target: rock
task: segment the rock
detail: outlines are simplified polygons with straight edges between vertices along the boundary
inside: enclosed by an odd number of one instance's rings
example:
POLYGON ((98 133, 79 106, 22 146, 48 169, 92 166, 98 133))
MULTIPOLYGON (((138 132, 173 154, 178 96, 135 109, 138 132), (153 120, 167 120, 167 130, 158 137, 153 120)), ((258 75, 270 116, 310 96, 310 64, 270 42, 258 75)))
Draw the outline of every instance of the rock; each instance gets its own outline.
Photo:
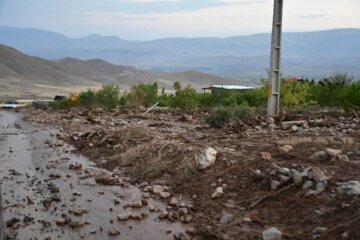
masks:
POLYGON ((321 169, 315 166, 313 166, 309 172, 309 179, 312 179, 313 181, 318 182, 325 181, 329 179, 321 169))
POLYGON ((292 128, 294 126, 298 127, 300 126, 304 128, 307 128, 308 126, 307 122, 302 120, 303 121, 294 121, 282 122, 281 124, 281 128, 284 130, 292 128))
POLYGON ((182 207, 178 209, 177 213, 180 217, 181 216, 185 215, 189 213, 188 209, 184 207, 182 207))
POLYGON ((84 224, 77 221, 71 221, 69 225, 70 225, 71 228, 79 228, 84 226, 84 224))
POLYGON ((76 210, 72 211, 73 214, 77 216, 80 216, 86 213, 87 213, 89 212, 85 209, 78 209, 80 210, 76 210))
POLYGON ((162 212, 158 217, 160 219, 164 219, 168 218, 169 214, 169 212, 165 211, 166 212, 162 212))
POLYGON ((274 227, 272 227, 262 232, 262 236, 263 240, 281 240, 282 236, 282 232, 276 228, 274 227))
POLYGON ((217 187, 215 191, 216 192, 213 192, 211 197, 212 199, 221 197, 223 194, 223 188, 221 187, 217 187))
POLYGON ((81 170, 82 168, 82 164, 77 162, 73 162, 75 163, 70 163, 69 165, 69 169, 74 170, 81 170))
POLYGON ((297 132, 299 129, 300 128, 296 125, 293 125, 291 128, 291 129, 293 132, 297 132))
POLYGON ((299 174, 293 174, 292 177, 293 182, 296 184, 302 184, 304 177, 303 175, 299 174))
POLYGON ((360 195, 360 181, 349 181, 347 182, 340 182, 336 183, 337 185, 337 190, 339 193, 346 194, 350 196, 355 195, 360 195))
POLYGON ((131 206, 133 208, 141 208, 143 205, 141 200, 139 201, 138 201, 131 203, 130 207, 131 206))
POLYGON ((289 176, 291 175, 291 170, 288 168, 279 168, 277 171, 278 173, 282 175, 289 176))
POLYGON ((323 151, 318 151, 320 152, 317 152, 310 157, 310 159, 319 161, 326 160, 330 157, 329 156, 327 152, 323 151))
POLYGON ((164 187, 160 185, 154 185, 152 188, 153 193, 155 194, 159 194, 164 191, 164 187))
POLYGON ((169 198, 171 195, 171 193, 167 192, 161 192, 160 195, 162 198, 169 198))
POLYGON ((143 188, 144 193, 145 192, 149 192, 153 191, 153 187, 151 186, 147 186, 143 188))
POLYGON ((286 153, 287 153, 293 150, 293 147, 289 145, 282 145, 284 146, 280 146, 279 149, 281 152, 286 153))
POLYGON ((66 220, 64 219, 66 218, 61 218, 57 220, 56 219, 56 224, 59 226, 63 226, 67 224, 66 220))
POLYGON ((337 159, 340 161, 349 162, 349 159, 347 155, 341 155, 341 154, 337 156, 337 159))
POLYGON ((272 190, 278 189, 278 187, 279 187, 281 183, 279 181, 273 180, 271 182, 271 186, 270 186, 272 190))
POLYGON ((332 149, 329 148, 324 151, 331 157, 336 157, 342 153, 342 150, 332 149))
POLYGON ((203 170, 214 164, 215 164, 216 160, 217 151, 214 148, 208 147, 196 158, 196 163, 197 167, 199 170, 203 170))
POLYGON ((172 197, 169 202, 169 206, 170 205, 174 207, 178 206, 178 204, 179 204, 177 199, 174 197, 172 197))
POLYGON ((20 219, 16 217, 14 217, 6 221, 6 226, 11 228, 12 227, 17 223, 20 222, 20 219))
POLYGON ((117 218, 119 221, 125 221, 129 219, 129 213, 122 213, 118 215, 117 218))
POLYGON ((315 235, 319 235, 327 231, 328 228, 324 227, 317 227, 311 232, 315 235))
POLYGON ((268 152, 261 152, 261 159, 264 160, 268 161, 271 160, 271 154, 268 152))
POLYGON ((241 219, 243 220, 241 221, 248 223, 252 223, 252 221, 250 217, 245 217, 241 219))
POLYGON ((111 229, 109 231, 109 235, 112 236, 120 235, 120 231, 116 228, 115 227, 111 227, 111 229))
POLYGON ((311 188, 314 184, 314 182, 312 181, 307 181, 303 184, 302 188, 305 189, 311 188))
POLYGON ((193 217, 192 215, 188 214, 186 215, 184 215, 180 217, 180 221, 184 223, 188 223, 192 221, 193 217))
POLYGON ((94 176, 96 183, 102 184, 105 185, 114 185, 117 181, 117 179, 113 177, 112 178, 112 174, 106 171, 102 171, 94 176))
POLYGON ((221 225, 222 224, 226 224, 232 221, 233 219, 233 215, 230 214, 226 212, 223 212, 222 216, 220 220, 221 225))

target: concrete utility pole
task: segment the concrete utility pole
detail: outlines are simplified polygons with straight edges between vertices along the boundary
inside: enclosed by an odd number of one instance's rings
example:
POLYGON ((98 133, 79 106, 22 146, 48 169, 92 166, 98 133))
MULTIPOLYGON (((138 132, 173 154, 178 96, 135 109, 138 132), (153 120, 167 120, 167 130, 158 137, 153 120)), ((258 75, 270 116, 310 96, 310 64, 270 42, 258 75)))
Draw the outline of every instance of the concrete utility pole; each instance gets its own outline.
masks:
POLYGON ((272 35, 271 46, 270 65, 269 76, 270 86, 268 100, 268 116, 279 116, 280 106, 280 68, 281 46, 282 25, 283 5, 283 0, 274 0, 273 21, 272 35))

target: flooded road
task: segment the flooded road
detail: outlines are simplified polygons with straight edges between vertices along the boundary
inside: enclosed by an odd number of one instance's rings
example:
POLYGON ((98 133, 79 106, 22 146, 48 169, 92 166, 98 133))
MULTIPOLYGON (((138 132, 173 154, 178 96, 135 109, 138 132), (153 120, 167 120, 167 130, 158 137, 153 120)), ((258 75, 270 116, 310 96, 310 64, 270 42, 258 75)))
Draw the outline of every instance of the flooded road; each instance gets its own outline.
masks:
POLYGON ((5 111, 0 111, 0 176, 4 209, 4 218, 8 226, 6 230, 14 239, 173 239, 173 235, 184 231, 181 224, 158 220, 159 212, 149 212, 155 208, 165 211, 166 205, 151 198, 145 198, 149 205, 133 208, 126 206, 132 203, 144 200, 143 193, 136 187, 128 184, 121 176, 117 177, 122 186, 107 186, 96 184, 93 173, 104 171, 94 167, 86 158, 71 153, 72 147, 56 139, 57 130, 50 127, 36 126, 21 120, 21 115, 13 112, 5 111), (132 218, 144 218, 141 220, 135 220, 119 221, 117 216, 126 214, 136 216, 132 218), (81 169, 73 170, 69 169, 70 163, 82 163, 81 169))

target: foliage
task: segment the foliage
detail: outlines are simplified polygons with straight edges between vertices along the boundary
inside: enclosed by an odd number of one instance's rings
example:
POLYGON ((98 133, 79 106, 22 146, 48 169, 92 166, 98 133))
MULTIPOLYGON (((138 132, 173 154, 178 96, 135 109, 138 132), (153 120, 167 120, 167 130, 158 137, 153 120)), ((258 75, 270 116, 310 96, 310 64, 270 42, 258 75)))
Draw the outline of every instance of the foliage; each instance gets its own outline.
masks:
POLYGON ((282 108, 298 108, 305 107, 309 102, 309 96, 308 98, 310 87, 310 83, 306 81, 304 82, 295 82, 285 83, 282 79, 281 83, 280 96, 280 104, 282 108))
POLYGON ((157 83, 150 84, 140 83, 132 86, 128 95, 127 95, 130 105, 137 106, 143 106, 147 108, 148 108, 155 104, 157 100, 158 96, 158 88, 157 83))
POLYGON ((114 84, 105 84, 107 85, 103 85, 102 89, 99 90, 96 94, 96 96, 97 100, 102 107, 107 110, 114 108, 117 106, 118 106, 120 98, 119 93, 120 89, 119 86, 118 86, 114 84))
POLYGON ((189 85, 184 88, 183 89, 180 82, 175 82, 173 86, 176 91, 174 96, 170 97, 171 101, 170 102, 170 106, 174 108, 188 109, 192 109, 196 108, 199 104, 198 99, 198 94, 196 90, 190 85, 189 85))
POLYGON ((215 110, 214 110, 210 116, 206 120, 209 125, 214 128, 219 128, 223 127, 228 123, 229 123, 231 117, 231 113, 228 108, 220 108, 215 110))
POLYGON ((253 112, 252 108, 247 105, 240 105, 242 106, 230 107, 223 107, 215 109, 207 119, 207 122, 211 127, 218 128, 224 127, 227 123, 228 124, 231 118, 236 118, 244 122, 247 122, 253 118, 253 112))
POLYGON ((245 104, 238 106, 233 109, 233 117, 234 117, 244 122, 247 122, 253 118, 253 109, 249 106, 245 104))
POLYGON ((62 99, 64 100, 50 102, 49 104, 49 108, 50 107, 54 109, 69 109, 75 106, 76 103, 72 101, 69 99, 62 99))
POLYGON ((49 103, 42 101, 36 101, 32 103, 32 105, 35 109, 39 109, 46 110, 48 107, 49 103))
POLYGON ((85 91, 83 91, 81 92, 78 97, 78 104, 81 106, 91 109, 97 104, 97 95, 95 90, 89 89, 85 91))

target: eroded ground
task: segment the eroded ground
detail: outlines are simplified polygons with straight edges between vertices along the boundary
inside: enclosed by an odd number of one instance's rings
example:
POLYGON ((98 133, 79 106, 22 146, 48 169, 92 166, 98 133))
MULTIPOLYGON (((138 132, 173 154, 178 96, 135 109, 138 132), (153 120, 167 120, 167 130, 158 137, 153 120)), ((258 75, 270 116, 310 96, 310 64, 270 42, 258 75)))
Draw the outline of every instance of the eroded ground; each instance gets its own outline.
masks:
POLYGON ((222 129, 209 128, 205 121, 208 113, 200 111, 188 114, 166 110, 157 110, 145 116, 135 114, 128 110, 117 110, 109 113, 99 110, 89 111, 76 109, 58 112, 29 109, 23 111, 28 121, 55 124, 63 129, 56 137, 73 145, 76 153, 80 153, 89 158, 98 166, 128 177, 132 184, 139 185, 142 190, 153 191, 154 185, 167 186, 171 195, 165 194, 153 196, 170 205, 160 215, 168 222, 182 222, 195 227, 195 239, 274 239, 281 233, 283 239, 360 239, 360 205, 359 201, 360 161, 360 117, 330 113, 293 114, 271 122, 265 117, 260 115, 250 123, 246 124, 236 121, 222 129), (216 150, 216 163, 204 170, 200 170, 197 160, 203 151, 210 147, 216 150), (267 238, 269 232, 274 238, 267 238))

